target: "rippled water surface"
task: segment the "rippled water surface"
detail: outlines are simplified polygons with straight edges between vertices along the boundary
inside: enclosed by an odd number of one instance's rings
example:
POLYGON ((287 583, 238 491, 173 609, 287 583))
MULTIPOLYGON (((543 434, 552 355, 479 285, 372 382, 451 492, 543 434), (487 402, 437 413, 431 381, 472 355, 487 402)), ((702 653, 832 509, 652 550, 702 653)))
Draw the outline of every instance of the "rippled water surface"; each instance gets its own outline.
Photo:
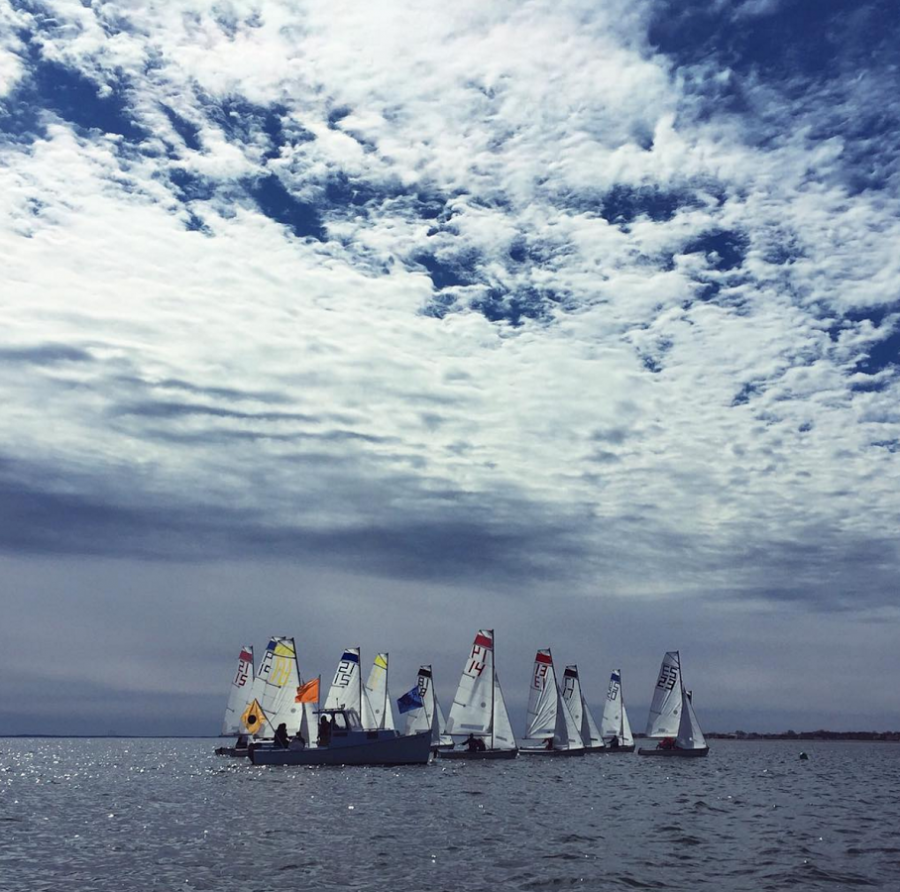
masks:
POLYGON ((840 889, 858 886, 900 890, 900 745, 804 742, 810 761, 799 761, 800 744, 715 742, 707 760, 659 760, 628 756, 517 760, 504 763, 447 763, 397 769, 255 768, 245 761, 214 757, 212 740, 0 740, 0 890, 386 890, 695 889, 731 890, 840 889))

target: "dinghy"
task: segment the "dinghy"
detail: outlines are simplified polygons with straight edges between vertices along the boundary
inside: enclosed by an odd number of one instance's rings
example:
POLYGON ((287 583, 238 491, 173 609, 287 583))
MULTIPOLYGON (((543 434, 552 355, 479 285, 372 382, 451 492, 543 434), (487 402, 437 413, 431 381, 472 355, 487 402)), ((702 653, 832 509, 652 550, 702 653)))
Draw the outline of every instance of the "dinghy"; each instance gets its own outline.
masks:
POLYGON ((446 732, 446 722, 435 690, 431 665, 422 665, 418 672, 416 687, 398 701, 401 711, 406 714, 405 735, 411 735, 430 729, 432 735, 432 744, 434 748, 454 748, 453 738, 446 732))
POLYGON ((563 679, 563 699, 580 731, 586 753, 604 752, 606 748, 599 729, 583 695, 577 664, 565 667, 563 679))
POLYGON ((527 714, 526 740, 533 743, 529 746, 520 747, 522 755, 564 756, 583 756, 585 751, 584 741, 568 706, 559 691, 550 649, 537 650, 533 670, 527 714))
POLYGON ((224 756, 244 757, 248 755, 248 737, 241 722, 241 716, 251 701, 255 675, 252 645, 246 645, 241 648, 236 673, 231 685, 221 733, 221 737, 236 737, 236 742, 231 746, 216 747, 215 754, 224 756))
POLYGON ((646 736, 650 738, 663 738, 655 748, 639 748, 638 754, 644 756, 679 757, 705 757, 709 749, 692 707, 691 696, 684 688, 679 652, 666 652, 662 663, 649 714, 646 736))
POLYGON ((467 741, 475 741, 475 749, 457 750, 440 750, 440 759, 492 760, 516 758, 517 746, 496 669, 494 657, 494 630, 479 630, 463 669, 447 722, 446 731, 448 735, 468 735, 467 741))
POLYGON ((600 731, 605 744, 603 752, 607 754, 628 753, 634 752, 635 746, 633 737, 625 706, 621 678, 621 670, 614 670, 611 675, 609 683, 606 701, 601 719, 600 731))

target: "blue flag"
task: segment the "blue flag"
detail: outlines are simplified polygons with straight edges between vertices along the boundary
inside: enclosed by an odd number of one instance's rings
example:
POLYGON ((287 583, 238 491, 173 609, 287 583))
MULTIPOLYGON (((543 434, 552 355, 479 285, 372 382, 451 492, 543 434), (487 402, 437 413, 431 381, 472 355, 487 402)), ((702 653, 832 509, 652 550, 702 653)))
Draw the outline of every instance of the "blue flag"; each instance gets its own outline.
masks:
POLYGON ((407 712, 425 706, 417 686, 411 689, 397 700, 399 711, 402 715, 407 712))

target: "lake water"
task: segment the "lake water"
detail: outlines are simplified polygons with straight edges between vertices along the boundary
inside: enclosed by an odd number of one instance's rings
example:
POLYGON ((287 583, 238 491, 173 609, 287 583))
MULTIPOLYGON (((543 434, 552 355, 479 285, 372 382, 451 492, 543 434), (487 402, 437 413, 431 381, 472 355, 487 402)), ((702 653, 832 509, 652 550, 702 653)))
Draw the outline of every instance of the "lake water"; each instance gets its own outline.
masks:
POLYGON ((858 886, 900 890, 900 744, 714 741, 706 760, 658 760, 629 755, 484 763, 447 763, 397 769, 254 768, 246 761, 213 756, 213 740, 16 740, 0 740, 0 889, 27 892, 79 890, 369 890, 373 892, 578 889, 838 890, 858 886), (802 748, 811 760, 798 760, 802 748))

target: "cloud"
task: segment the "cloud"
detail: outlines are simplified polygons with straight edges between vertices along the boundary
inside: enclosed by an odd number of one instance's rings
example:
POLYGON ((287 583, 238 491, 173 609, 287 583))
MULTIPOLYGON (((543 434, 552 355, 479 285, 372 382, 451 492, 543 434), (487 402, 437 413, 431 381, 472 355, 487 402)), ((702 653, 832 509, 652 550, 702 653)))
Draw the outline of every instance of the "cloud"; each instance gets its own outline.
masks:
POLYGON ((759 602, 862 615, 895 604, 898 396, 899 95, 889 49, 899 25, 884 3, 864 3, 851 14, 828 3, 799 47, 805 4, 546 3, 338 9, 300 3, 185 3, 156 8, 41 3, 12 14, 0 60, 10 79, 0 98, 0 236, 9 323, 0 335, 5 507, 0 542, 5 553, 197 562, 230 555, 437 585, 481 579, 520 596, 555 578, 563 602, 602 586, 607 602, 759 602))

